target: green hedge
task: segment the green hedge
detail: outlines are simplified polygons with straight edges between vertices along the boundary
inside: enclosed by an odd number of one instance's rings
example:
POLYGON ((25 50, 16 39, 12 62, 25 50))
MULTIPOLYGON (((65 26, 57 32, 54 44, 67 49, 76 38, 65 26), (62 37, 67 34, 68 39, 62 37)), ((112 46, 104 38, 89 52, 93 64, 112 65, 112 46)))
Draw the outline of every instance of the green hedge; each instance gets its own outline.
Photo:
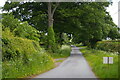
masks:
POLYGON ((97 43, 96 48, 101 50, 113 52, 119 52, 120 54, 120 48, 119 50, 120 46, 120 41, 100 41, 98 42, 97 43))
POLYGON ((2 53, 3 59, 2 57, 3 60, 10 59, 14 59, 16 57, 21 57, 26 56, 26 57, 31 55, 32 54, 38 53, 38 52, 42 50, 39 45, 39 43, 33 40, 31 40, 19 37, 14 37, 14 35, 8 30, 10 29, 5 29, 7 30, 3 31, 2 44, 2 53))
POLYGON ((48 28, 48 36, 47 37, 48 41, 48 45, 49 51, 55 53, 57 49, 56 43, 54 29, 53 31, 53 26, 52 26, 48 28))
POLYGON ((51 59, 50 55, 46 54, 46 52, 39 46, 39 42, 32 40, 22 38, 18 37, 14 37, 14 36, 9 30, 8 28, 7 30, 3 31, 2 44, 2 61, 3 59, 2 68, 2 78, 19 78, 26 77, 32 75, 39 74, 54 67, 54 62, 52 58, 51 59))

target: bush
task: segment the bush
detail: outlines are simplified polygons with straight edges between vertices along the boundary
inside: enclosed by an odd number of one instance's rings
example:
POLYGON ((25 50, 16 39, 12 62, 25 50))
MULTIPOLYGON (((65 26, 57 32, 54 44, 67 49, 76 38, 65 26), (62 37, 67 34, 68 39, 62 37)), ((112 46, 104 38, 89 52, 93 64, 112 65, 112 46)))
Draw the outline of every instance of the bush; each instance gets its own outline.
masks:
POLYGON ((49 51, 53 52, 54 54, 56 52, 57 48, 55 38, 55 34, 53 28, 54 27, 49 27, 48 30, 48 39, 47 37, 48 41, 48 45, 49 51))
POLYGON ((20 57, 18 56, 22 57, 22 56, 27 54, 28 55, 38 53, 41 49, 38 42, 37 42, 33 40, 24 39, 19 37, 14 37, 14 35, 9 31, 9 27, 8 29, 6 28, 4 32, 3 30, 3 35, 2 42, 3 48, 2 46, 3 50, 2 51, 3 55, 2 53, 3 59, 3 60, 10 59, 16 57, 20 57))
POLYGON ((35 29, 35 28, 31 26, 26 22, 22 22, 22 24, 18 24, 20 25, 16 28, 14 30, 15 35, 19 37, 27 38, 33 40, 39 41, 39 37, 40 37, 39 31, 35 29))
POLYGON ((3 29, 9 28, 11 32, 13 32, 15 36, 16 36, 29 39, 39 41, 39 37, 40 37, 39 31, 35 29, 35 28, 31 26, 26 22, 22 22, 17 19, 15 19, 13 15, 9 14, 8 15, 4 15, 2 20, 2 24, 5 26, 1 29, 5 30, 3 29))
POLYGON ((2 44, 2 61, 3 59, 2 68, 2 77, 5 78, 20 78, 25 77, 36 74, 39 74, 54 67, 54 62, 50 56, 51 55, 46 54, 44 50, 39 46, 39 42, 33 40, 25 39, 24 39, 20 37, 14 37, 13 33, 11 32, 10 32, 9 28, 7 28, 3 31, 2 44))
POLYGON ((70 46, 66 45, 61 45, 63 46, 59 49, 58 49, 56 53, 52 53, 51 56, 54 58, 65 58, 69 56, 70 56, 71 48, 70 46))
POLYGON ((119 50, 120 46, 120 41, 99 41, 96 46, 96 48, 101 50, 113 52, 119 52, 120 54, 120 48, 119 50))
POLYGON ((11 32, 12 31, 17 27, 19 26, 20 22, 17 18, 16 20, 13 15, 9 14, 1 16, 3 17, 2 22, 2 23, 4 26, 5 27, 10 27, 11 32))

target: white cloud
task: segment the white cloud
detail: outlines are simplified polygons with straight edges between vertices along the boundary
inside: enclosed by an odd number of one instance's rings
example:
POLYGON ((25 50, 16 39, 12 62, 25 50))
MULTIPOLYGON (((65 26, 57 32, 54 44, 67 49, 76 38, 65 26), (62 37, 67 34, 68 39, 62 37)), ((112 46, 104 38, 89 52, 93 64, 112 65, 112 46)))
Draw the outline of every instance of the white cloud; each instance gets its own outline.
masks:
POLYGON ((113 0, 113 4, 107 8, 107 10, 110 14, 115 24, 118 25, 118 3, 120 0, 113 0))
MULTIPOLYGON (((5 3, 7 0, 0 0, 0 7, 3 7, 5 3)), ((2 11, 0 8, 0 13, 1 15, 2 11)))
POLYGON ((110 14, 115 24, 118 25, 118 2, 113 2, 113 4, 108 7, 107 10, 110 14))
POLYGON ((0 6, 4 6, 6 0, 0 0, 0 6))

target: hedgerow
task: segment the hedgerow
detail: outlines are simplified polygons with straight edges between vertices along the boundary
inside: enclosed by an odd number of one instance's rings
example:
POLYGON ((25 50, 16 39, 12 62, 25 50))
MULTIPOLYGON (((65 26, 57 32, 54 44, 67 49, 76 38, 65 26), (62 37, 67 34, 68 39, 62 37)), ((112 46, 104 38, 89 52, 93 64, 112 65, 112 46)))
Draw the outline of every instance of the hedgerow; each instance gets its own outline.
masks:
POLYGON ((119 52, 120 54, 120 48, 119 50, 120 46, 120 41, 99 41, 96 46, 96 49, 98 49, 106 51, 115 52, 119 52))
POLYGON ((33 40, 25 39, 27 38, 15 37, 14 34, 9 30, 11 29, 7 28, 3 31, 2 44, 2 61, 3 59, 2 66, 2 78, 18 78, 25 77, 36 74, 39 74, 54 67, 54 62, 52 58, 51 59, 50 55, 46 54, 46 52, 39 46, 39 42, 33 40))

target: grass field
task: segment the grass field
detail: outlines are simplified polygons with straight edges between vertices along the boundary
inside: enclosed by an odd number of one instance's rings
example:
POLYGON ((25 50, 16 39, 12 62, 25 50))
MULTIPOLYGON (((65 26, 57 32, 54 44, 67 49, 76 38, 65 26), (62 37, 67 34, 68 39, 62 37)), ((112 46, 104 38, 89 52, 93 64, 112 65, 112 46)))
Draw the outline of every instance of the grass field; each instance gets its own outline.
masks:
POLYGON ((91 67, 93 71, 96 75, 98 78, 118 78, 118 55, 114 53, 107 52, 98 50, 89 49, 85 48, 87 49, 82 49, 80 50, 83 54, 86 59, 91 67), (103 57, 113 57, 114 59, 113 58, 114 62, 113 64, 103 64, 103 57))

